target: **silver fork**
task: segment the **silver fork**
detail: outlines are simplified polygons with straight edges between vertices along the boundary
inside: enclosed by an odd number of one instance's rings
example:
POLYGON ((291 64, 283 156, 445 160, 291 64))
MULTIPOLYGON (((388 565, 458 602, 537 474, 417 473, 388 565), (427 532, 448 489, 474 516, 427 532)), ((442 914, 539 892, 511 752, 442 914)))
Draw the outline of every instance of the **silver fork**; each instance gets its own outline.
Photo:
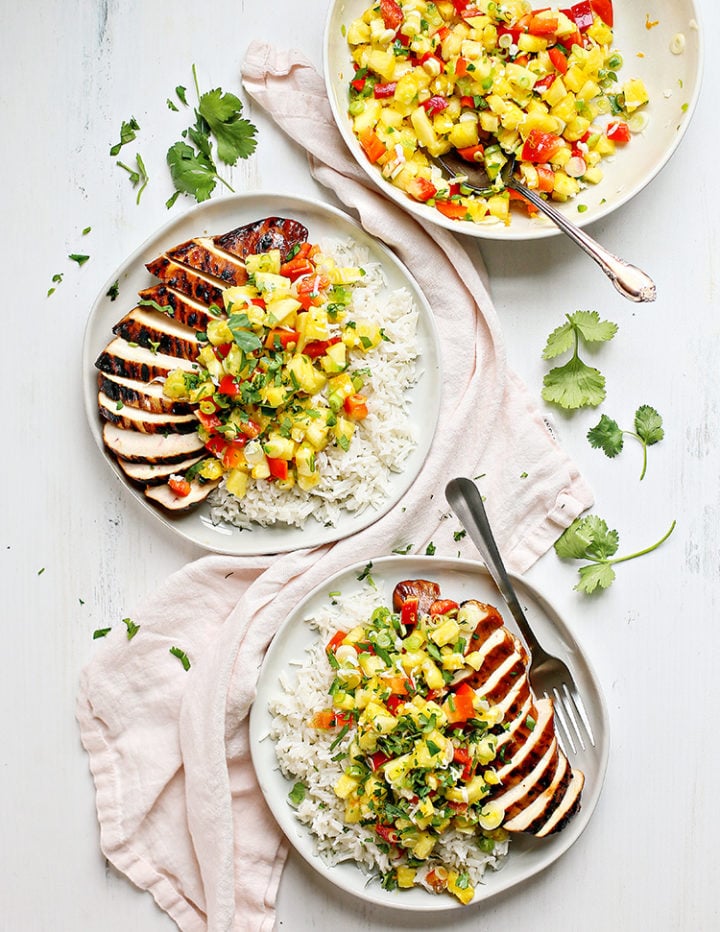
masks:
POLYGON ((498 550, 479 491, 474 482, 466 478, 457 478, 449 481, 445 491, 447 500, 479 551, 491 576, 508 606, 525 640, 530 656, 528 675, 531 688, 536 696, 545 696, 553 699, 558 728, 558 738, 564 750, 577 754, 579 748, 584 751, 590 745, 595 747, 595 740, 589 718, 571 672, 563 660, 547 653, 538 641, 526 618, 498 550))

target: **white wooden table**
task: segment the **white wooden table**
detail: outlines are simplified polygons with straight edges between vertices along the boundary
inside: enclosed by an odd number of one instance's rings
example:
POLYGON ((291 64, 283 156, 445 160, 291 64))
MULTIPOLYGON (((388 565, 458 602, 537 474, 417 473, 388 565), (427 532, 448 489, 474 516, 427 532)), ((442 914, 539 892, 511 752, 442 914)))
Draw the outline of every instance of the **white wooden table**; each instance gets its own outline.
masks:
MULTIPOLYGON (((3 145, 2 220, 5 438, 2 464, 6 491, 2 524, 3 645, 0 678, 0 928, 6 932, 168 930, 174 923, 105 863, 99 849, 93 787, 73 715, 78 672, 93 654, 92 630, 122 617, 169 573, 201 553, 175 539, 135 504, 107 469, 91 439, 82 405, 80 360, 84 323, 97 292, 113 268, 168 217, 164 203, 171 191, 163 154, 182 126, 164 102, 178 84, 192 86, 191 65, 196 62, 201 85, 240 92, 239 64, 252 37, 301 48, 319 67, 326 0, 176 2, 41 0, 35 4, 3 3, 0 44, 3 145), (141 127, 139 145, 151 182, 137 207, 127 177, 107 154, 123 120, 134 114, 141 127), (92 257, 81 269, 65 257, 84 252, 92 257), (64 273, 54 295, 45 297, 54 273, 64 273)), ((498 929, 603 932, 608 929, 704 932, 720 927, 716 884, 718 752, 715 727, 720 701, 717 661, 720 551, 719 202, 716 177, 718 56, 709 48, 704 95, 685 140, 668 166, 634 201, 592 229, 597 238, 653 274, 660 294, 655 306, 631 306, 616 294, 595 266, 560 237, 525 245, 482 244, 512 364, 538 394, 546 364, 539 358, 547 334, 573 309, 593 309, 621 324, 620 334, 601 354, 609 390, 604 410, 627 423, 640 403, 656 405, 665 418, 667 439, 651 451, 648 475, 638 486, 640 451, 629 442, 621 460, 611 461, 589 447, 584 435, 599 415, 593 411, 555 417, 557 431, 595 489, 598 512, 620 531, 623 551, 648 545, 677 517, 677 532, 658 553, 620 567, 611 590, 592 600, 573 592, 575 569, 548 553, 528 574, 570 621, 594 663, 608 700, 613 744, 605 789, 595 816, 577 844, 550 869, 519 889, 462 913, 428 918, 378 910, 339 893, 292 855, 281 882, 277 927, 290 930, 498 929), (707 178, 699 176, 704 160, 712 166, 707 178)), ((259 127, 258 155, 228 174, 237 191, 283 188, 333 201, 309 176, 304 156, 262 114, 248 108, 259 127)), ((718 5, 700 0, 708 46, 720 33, 718 5)))

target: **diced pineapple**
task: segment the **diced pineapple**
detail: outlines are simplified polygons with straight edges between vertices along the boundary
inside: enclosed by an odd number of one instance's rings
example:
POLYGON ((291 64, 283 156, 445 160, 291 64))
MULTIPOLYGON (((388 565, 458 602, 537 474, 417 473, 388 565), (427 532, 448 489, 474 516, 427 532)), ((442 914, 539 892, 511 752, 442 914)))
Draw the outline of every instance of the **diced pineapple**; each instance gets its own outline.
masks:
POLYGON ((226 319, 223 318, 219 319, 213 319, 208 322, 206 329, 209 342, 215 346, 230 342, 232 342, 234 338, 226 319))
POLYGON ((447 886, 447 890, 465 905, 472 901, 475 892, 474 887, 467 883, 459 885, 460 876, 456 870, 451 869, 448 873, 447 886))
POLYGON ((412 888, 414 885, 416 873, 416 869, 411 867, 401 866, 396 869, 396 881, 399 888, 403 889, 412 888))
POLYGON ((632 79, 623 83, 624 104, 626 112, 630 113, 634 111, 644 104, 648 102, 649 98, 647 90, 642 80, 638 79, 632 79))
POLYGON ((277 433, 271 433, 263 445, 263 452, 269 457, 276 459, 291 460, 295 454, 296 444, 291 438, 287 438, 277 433))
POLYGON ((509 197, 505 194, 493 195, 487 200, 488 212, 494 217, 506 223, 509 221, 509 197))
POLYGON ((552 195, 554 199, 564 200, 574 196, 579 192, 579 184, 577 180, 569 176, 564 171, 557 171, 555 175, 554 188, 552 195))
POLYGON ((358 45, 369 42, 370 38, 370 29, 368 24, 359 19, 353 21, 348 28, 346 38, 349 45, 358 45))
POLYGON ((248 474, 241 469, 237 468, 229 471, 226 480, 226 490, 240 500, 246 495, 249 479, 248 474))
POLYGON ((304 476, 298 475, 297 482, 298 487, 305 491, 308 491, 315 487, 320 481, 320 475, 318 471, 309 476, 304 476))
POLYGON ((522 52, 536 53, 545 50, 548 45, 548 40, 538 36, 534 36, 527 33, 521 33, 518 39, 518 47, 522 52))
POLYGON ((382 102, 373 98, 367 98, 364 102, 364 108, 361 113, 355 116, 353 122, 353 130, 356 135, 362 134, 365 130, 373 128, 378 121, 382 110, 382 102))
POLYGON ((305 434, 305 439, 318 451, 324 449, 328 443, 328 433, 329 429, 326 423, 318 417, 317 419, 311 420, 306 429, 305 434))
POLYGON ((272 299, 276 299, 283 296, 289 295, 292 282, 287 278, 276 273, 259 271, 255 275, 255 281, 257 289, 267 298, 272 299))
POLYGON ((379 49, 373 49, 368 58, 368 67, 373 71, 380 75, 386 82, 392 80, 394 76, 395 61, 395 57, 391 51, 386 51, 379 49))
POLYGON ((320 391, 325 385, 327 380, 325 374, 314 367, 311 361, 308 357, 299 354, 295 354, 286 364, 286 370, 289 375, 290 380, 297 383, 298 388, 309 395, 313 395, 320 391))
POLYGON ((295 456, 295 461, 298 477, 309 476, 314 475, 317 471, 315 456, 315 450, 311 444, 303 441, 297 450, 295 456))
POLYGON ((343 773, 334 785, 334 791, 336 796, 341 799, 347 799, 356 792, 359 784, 359 779, 343 773))
POLYGON ((452 128, 448 135, 448 139, 451 145, 455 148, 460 149, 474 146, 478 144, 478 130, 477 123, 473 121, 463 121, 455 124, 452 128))
POLYGON ((410 119, 419 141, 429 151, 432 156, 442 155, 443 147, 436 135, 435 131, 426 111, 423 107, 418 107, 410 114, 410 119))
POLYGON ((271 298, 266 304, 266 318, 268 326, 273 327, 280 324, 288 326, 294 324, 294 315, 302 306, 299 301, 290 296, 271 298))
POLYGON ((339 342, 328 347, 325 355, 320 359, 321 365, 325 372, 329 374, 343 372, 347 365, 347 348, 344 342, 339 342))
POLYGON ((281 255, 279 249, 271 249, 264 253, 247 256, 245 260, 246 268, 249 274, 254 274, 261 272, 279 274, 281 263, 281 255))

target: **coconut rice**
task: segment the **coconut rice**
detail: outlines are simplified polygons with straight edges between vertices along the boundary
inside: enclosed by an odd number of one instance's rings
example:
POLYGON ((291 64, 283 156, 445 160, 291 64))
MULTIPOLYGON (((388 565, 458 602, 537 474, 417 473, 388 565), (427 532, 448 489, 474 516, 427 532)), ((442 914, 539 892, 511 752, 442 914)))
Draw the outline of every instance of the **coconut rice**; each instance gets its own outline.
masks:
MULTIPOLYGON (((325 655, 325 644, 339 627, 351 628, 366 621, 381 601, 377 592, 368 588, 363 591, 333 598, 332 604, 306 622, 318 631, 318 640, 308 649, 306 659, 280 677, 281 692, 269 705, 272 721, 269 737, 274 740, 276 756, 282 773, 288 780, 300 782, 305 786, 305 796, 296 808, 296 817, 311 833, 317 853, 329 867, 347 861, 354 861, 361 870, 379 881, 391 868, 391 857, 376 845, 377 837, 372 826, 344 823, 344 802, 336 796, 333 788, 343 772, 343 762, 337 756, 346 751, 352 740, 352 732, 337 743, 337 729, 318 729, 309 724, 312 714, 328 706, 328 691, 334 675, 325 655)), ((482 851, 473 836, 452 829, 439 837, 432 855, 418 871, 416 882, 432 893, 433 889, 424 878, 440 864, 467 873, 473 886, 480 884, 487 868, 498 870, 507 854, 508 841, 497 841, 491 854, 482 851)))
POLYGON ((359 514, 367 508, 378 508, 386 500, 389 475, 400 471, 405 460, 417 443, 409 417, 407 391, 416 381, 418 310, 408 288, 388 289, 380 262, 370 261, 369 250, 351 241, 326 240, 319 243, 322 251, 343 266, 359 266, 366 272, 361 281, 353 285, 349 314, 356 315, 380 326, 387 338, 373 349, 353 359, 347 370, 350 374, 359 369, 371 369, 362 390, 368 397, 369 415, 358 424, 348 451, 332 445, 316 455, 321 480, 311 491, 304 491, 297 486, 289 490, 278 489, 272 482, 252 483, 241 501, 225 489, 225 480, 209 497, 211 520, 216 523, 226 522, 244 529, 278 523, 302 527, 311 514, 322 525, 335 526, 342 512, 359 514))

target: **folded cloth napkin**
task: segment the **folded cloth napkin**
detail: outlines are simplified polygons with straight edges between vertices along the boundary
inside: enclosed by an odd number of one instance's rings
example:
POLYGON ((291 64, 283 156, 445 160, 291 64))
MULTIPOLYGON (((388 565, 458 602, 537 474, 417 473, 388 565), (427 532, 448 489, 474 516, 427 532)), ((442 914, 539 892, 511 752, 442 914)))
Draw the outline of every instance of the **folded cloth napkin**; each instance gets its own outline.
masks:
POLYGON ((301 598, 326 577, 349 564, 374 558, 411 541, 420 553, 431 539, 440 555, 476 556, 469 542, 452 540, 457 523, 446 520, 443 489, 451 475, 482 476, 482 488, 501 549, 511 569, 522 573, 548 548, 563 529, 593 501, 576 467, 553 439, 527 389, 506 366, 500 329, 485 286, 473 263, 451 234, 440 228, 426 228, 379 194, 349 154, 333 122, 321 77, 299 53, 278 51, 253 42, 242 69, 247 92, 302 146, 313 146, 310 162, 314 176, 357 212, 365 228, 393 248, 415 276, 433 308, 440 337, 444 382, 438 431, 424 467, 409 492, 387 515, 349 540, 282 556, 249 558, 205 557, 175 573, 131 615, 139 630, 130 641, 124 628, 113 630, 81 677, 77 714, 95 782, 102 851, 111 863, 157 900, 183 930, 270 930, 274 923, 274 902, 287 847, 263 800, 251 765, 247 719, 264 653, 278 626, 301 598), (173 646, 185 652, 192 664, 187 672, 170 650, 173 646))

